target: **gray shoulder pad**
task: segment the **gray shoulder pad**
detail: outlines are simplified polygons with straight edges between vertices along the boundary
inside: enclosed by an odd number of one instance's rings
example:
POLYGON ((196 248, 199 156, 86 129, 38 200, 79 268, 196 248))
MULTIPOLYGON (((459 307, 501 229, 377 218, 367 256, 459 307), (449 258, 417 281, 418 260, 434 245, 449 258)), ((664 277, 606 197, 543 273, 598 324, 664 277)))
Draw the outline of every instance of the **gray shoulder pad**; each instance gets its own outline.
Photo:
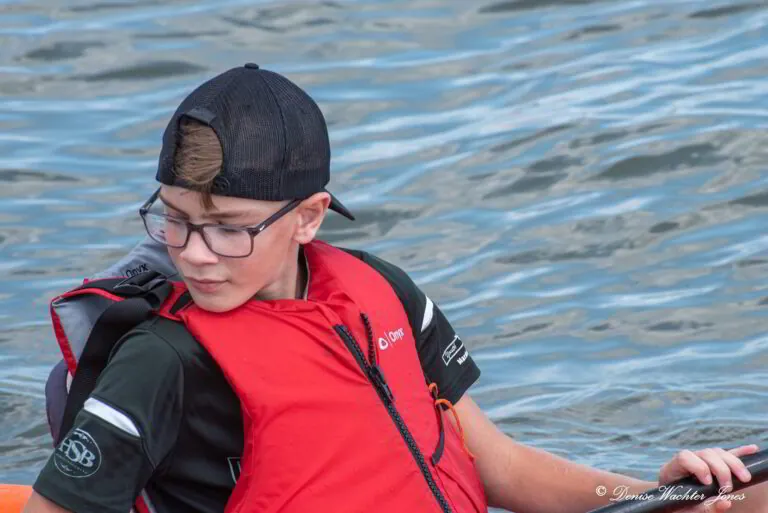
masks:
POLYGON ((122 258, 106 269, 92 276, 91 279, 110 278, 124 276, 133 276, 142 272, 153 270, 158 272, 170 278, 178 274, 169 256, 165 246, 147 236, 127 254, 122 258))

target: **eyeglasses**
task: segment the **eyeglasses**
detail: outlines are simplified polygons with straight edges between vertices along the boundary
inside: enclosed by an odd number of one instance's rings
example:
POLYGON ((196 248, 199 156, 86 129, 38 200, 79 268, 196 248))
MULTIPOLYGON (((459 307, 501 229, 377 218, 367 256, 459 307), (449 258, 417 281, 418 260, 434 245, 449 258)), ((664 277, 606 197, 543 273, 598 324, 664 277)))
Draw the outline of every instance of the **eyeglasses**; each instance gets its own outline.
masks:
POLYGON ((154 240, 171 248, 180 249, 186 247, 192 232, 199 232, 209 250, 220 256, 230 258, 245 258, 253 253, 253 238, 299 205, 302 199, 295 199, 269 217, 257 225, 246 227, 214 223, 197 224, 166 214, 154 212, 150 212, 150 208, 159 196, 159 188, 138 211, 143 221, 147 234, 154 240))

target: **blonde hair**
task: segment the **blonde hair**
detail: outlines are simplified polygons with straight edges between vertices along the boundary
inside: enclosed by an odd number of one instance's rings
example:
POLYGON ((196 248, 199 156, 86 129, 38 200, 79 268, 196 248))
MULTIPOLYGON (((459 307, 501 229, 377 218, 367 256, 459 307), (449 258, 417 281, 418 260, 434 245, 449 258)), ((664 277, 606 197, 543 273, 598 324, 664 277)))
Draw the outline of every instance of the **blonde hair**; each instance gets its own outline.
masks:
POLYGON ((213 129, 195 120, 183 117, 180 123, 179 135, 174 160, 174 172, 183 181, 186 188, 200 193, 202 206, 208 210, 215 209, 211 195, 214 180, 221 170, 223 163, 223 151, 219 140, 213 129))

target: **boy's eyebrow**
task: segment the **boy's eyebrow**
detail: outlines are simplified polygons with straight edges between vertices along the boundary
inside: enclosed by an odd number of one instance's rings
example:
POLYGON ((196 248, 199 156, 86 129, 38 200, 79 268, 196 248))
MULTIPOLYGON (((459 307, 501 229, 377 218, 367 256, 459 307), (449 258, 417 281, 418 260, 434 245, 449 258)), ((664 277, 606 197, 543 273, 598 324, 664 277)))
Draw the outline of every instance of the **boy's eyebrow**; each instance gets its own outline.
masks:
MULTIPOLYGON (((215 219, 229 219, 242 217, 248 215, 249 213, 245 211, 232 211, 228 212, 206 212, 203 217, 209 217, 215 219)), ((159 197, 162 202, 173 209, 183 214, 188 216, 188 214, 181 209, 174 205, 165 198, 163 196, 160 192, 159 197)))

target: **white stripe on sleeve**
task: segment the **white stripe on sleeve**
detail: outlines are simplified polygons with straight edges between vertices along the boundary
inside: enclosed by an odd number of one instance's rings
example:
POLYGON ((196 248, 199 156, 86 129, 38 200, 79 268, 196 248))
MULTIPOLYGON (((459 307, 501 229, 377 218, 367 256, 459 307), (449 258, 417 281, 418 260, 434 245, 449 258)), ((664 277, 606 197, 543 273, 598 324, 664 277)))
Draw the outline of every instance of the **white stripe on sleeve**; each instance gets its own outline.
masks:
POLYGON ((95 398, 92 397, 87 399, 84 405, 84 410, 125 432, 136 437, 140 438, 141 436, 134 422, 128 416, 112 407, 95 398))
POLYGON ((426 304, 421 327, 421 332, 425 331, 431 322, 433 317, 433 312, 434 306, 432 302, 429 297, 426 297, 427 302, 426 304))
POLYGON ((149 512, 150 513, 157 513, 157 510, 154 505, 150 499, 148 494, 146 490, 142 490, 140 494, 140 495, 144 502, 149 512))

